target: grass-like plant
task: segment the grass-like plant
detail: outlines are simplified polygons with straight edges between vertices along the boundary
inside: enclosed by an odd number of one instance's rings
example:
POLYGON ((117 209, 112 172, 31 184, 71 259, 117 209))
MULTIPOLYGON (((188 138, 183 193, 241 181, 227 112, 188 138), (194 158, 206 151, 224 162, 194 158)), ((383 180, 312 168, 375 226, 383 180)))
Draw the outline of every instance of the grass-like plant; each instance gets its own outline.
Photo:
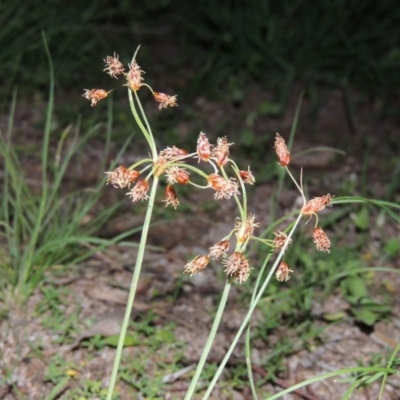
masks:
POLYGON ((309 81, 324 82, 348 89, 349 82, 363 90, 379 93, 390 90, 394 82, 399 82, 395 72, 399 65, 398 50, 400 34, 399 21, 399 12, 392 1, 378 3, 372 0, 350 3, 340 0, 333 1, 325 0, 285 0, 279 3, 269 0, 260 1, 256 0, 231 2, 208 0, 194 5, 186 2, 174 3, 178 16, 186 32, 187 50, 189 54, 194 42, 203 44, 204 53, 197 58, 202 73, 199 77, 199 85, 206 79, 210 86, 217 87, 229 77, 240 80, 250 76, 257 80, 264 78, 266 70, 275 77, 277 73, 286 76, 285 84, 289 85, 294 82, 294 77, 309 81), (199 17, 193 20, 187 18, 189 10, 199 17))
MULTIPOLYGON (((0 268, 1 274, 0 287, 2 296, 11 296, 15 300, 13 292, 23 301, 27 299, 34 289, 43 279, 43 275, 48 268, 54 265, 78 263, 102 248, 132 234, 133 230, 111 240, 101 239, 95 235, 117 209, 117 205, 99 212, 88 222, 84 222, 101 196, 104 179, 100 178, 95 187, 80 189, 71 192, 65 191, 65 195, 61 194, 64 178, 74 156, 83 149, 87 141, 97 133, 101 125, 97 124, 81 136, 79 118, 75 127, 69 126, 61 133, 54 160, 49 157, 50 139, 54 101, 54 77, 50 55, 45 41, 50 67, 50 90, 41 153, 41 176, 38 195, 36 188, 29 185, 24 175, 24 169, 13 141, 13 126, 17 100, 16 90, 12 99, 7 132, 0 132, 0 154, 3 159, 4 171, 3 191, 0 206, 0 243, 6 245, 0 249, 0 268), (64 146, 67 136, 71 139, 68 147, 64 146)), ((105 159, 109 149, 111 133, 112 114, 110 101, 108 117, 105 159)))
MULTIPOLYGON (((180 205, 176 188, 180 185, 192 186, 195 190, 213 190, 216 201, 233 199, 237 207, 237 219, 232 224, 232 229, 204 254, 200 254, 183 266, 183 272, 192 275, 200 273, 213 261, 218 262, 226 275, 226 282, 208 339, 184 400, 192 399, 222 318, 232 285, 245 283, 251 273, 257 275, 248 311, 233 341, 204 394, 203 400, 209 397, 238 341, 246 328, 250 326, 251 316, 274 276, 281 282, 288 281, 293 271, 285 260, 286 251, 301 220, 310 225, 309 241, 313 241, 319 251, 330 253, 331 242, 319 221, 319 213, 332 204, 369 203, 380 207, 399 223, 398 211, 400 206, 393 203, 356 197, 337 197, 327 194, 307 200, 302 184, 302 170, 297 180, 289 169, 292 155, 282 136, 276 134, 274 147, 279 164, 296 186, 304 201, 300 208, 272 223, 266 231, 267 235, 256 236, 254 232, 259 225, 254 214, 249 211, 246 186, 254 184, 255 180, 250 168, 241 169, 230 155, 230 144, 226 137, 219 138, 216 144, 210 144, 206 134, 201 132, 197 140, 197 147, 192 152, 173 146, 161 150, 157 148, 156 140, 141 103, 138 92, 144 88, 150 90, 160 109, 177 106, 177 97, 154 91, 144 80, 144 71, 137 65, 137 50, 126 72, 117 55, 107 57, 105 70, 113 78, 122 77, 127 88, 131 111, 149 147, 149 155, 128 167, 121 165, 107 173, 107 183, 119 189, 129 188, 127 194, 133 202, 148 201, 136 263, 108 390, 107 400, 112 400, 126 335, 140 275, 158 186, 161 179, 166 180, 164 205, 176 208, 180 205), (260 267, 251 268, 246 253, 248 246, 255 242, 267 247, 265 258, 260 267), (278 226, 287 226, 282 230, 278 230, 278 226)), ((92 107, 111 93, 103 89, 86 89, 83 96, 91 101, 92 107)), ((246 336, 246 356, 249 378, 254 398, 258 398, 252 376, 250 350, 250 328, 246 336)), ((374 370, 382 377, 393 373, 392 361, 386 366, 374 370)), ((336 371, 335 375, 354 372, 366 373, 372 370, 360 368, 336 371)), ((297 121, 297 116, 292 130, 294 134, 297 121)))

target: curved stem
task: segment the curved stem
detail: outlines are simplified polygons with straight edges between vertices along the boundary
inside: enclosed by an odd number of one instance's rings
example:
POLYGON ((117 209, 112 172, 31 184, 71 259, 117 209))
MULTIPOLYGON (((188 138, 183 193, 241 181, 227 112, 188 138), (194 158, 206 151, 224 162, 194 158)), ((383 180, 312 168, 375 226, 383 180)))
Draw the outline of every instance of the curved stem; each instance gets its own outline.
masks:
MULTIPOLYGON (((151 150, 153 159, 155 159, 157 154, 154 141, 152 137, 145 127, 137 112, 134 102, 132 92, 132 90, 128 88, 128 93, 129 101, 132 113, 134 116, 135 120, 142 132, 148 143, 151 150)), ((138 97, 135 98, 138 99, 138 97)))
MULTIPOLYGON (((245 346, 246 362, 248 375, 251 389, 254 400, 258 399, 254 382, 252 371, 251 355, 250 340, 250 322, 249 322, 246 333, 245 342, 245 346)), ((252 295, 251 304, 254 302, 259 285, 265 269, 274 251, 270 251, 263 263, 257 278, 252 295)))
POLYGON ((188 400, 192 398, 201 373, 203 369, 210 350, 215 338, 216 333, 223 314, 231 286, 231 283, 227 280, 215 317, 213 324, 211 329, 205 346, 193 377, 187 392, 185 396, 184 400, 188 400))
POLYGON ((154 177, 150 193, 149 201, 143 226, 134 272, 132 280, 124 318, 116 352, 114 363, 107 394, 107 400, 111 400, 113 393, 116 381, 119 366, 122 354, 123 347, 130 318, 140 274, 147 241, 147 237, 153 210, 156 192, 158 184, 158 179, 154 177))
POLYGON ((147 118, 142 106, 138 95, 136 91, 135 90, 134 94, 140 110, 142 115, 143 119, 145 122, 149 136, 151 139, 151 143, 149 143, 153 153, 153 159, 155 160, 157 156, 156 146, 154 140, 150 125, 148 122, 147 118))

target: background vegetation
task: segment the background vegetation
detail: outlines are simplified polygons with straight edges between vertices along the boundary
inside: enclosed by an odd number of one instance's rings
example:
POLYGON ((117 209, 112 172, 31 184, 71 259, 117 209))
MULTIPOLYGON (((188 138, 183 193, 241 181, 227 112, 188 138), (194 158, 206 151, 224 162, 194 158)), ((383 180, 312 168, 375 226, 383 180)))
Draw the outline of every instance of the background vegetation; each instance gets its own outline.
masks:
MULTIPOLYGON (((400 12, 395 1, 297 0, 285 0, 278 2, 268 0, 232 1, 228 0, 195 2, 158 0, 132 2, 128 0, 101 0, 90 3, 61 0, 45 0, 41 2, 33 0, 2 1, 0 14, 2 51, 0 57, 1 87, 4 92, 17 83, 24 90, 30 91, 47 83, 46 64, 41 38, 41 30, 46 33, 55 67, 57 81, 65 89, 78 85, 97 83, 101 73, 93 77, 93 72, 100 63, 99 58, 118 50, 128 52, 122 57, 128 57, 138 43, 144 43, 141 56, 149 53, 146 47, 153 43, 162 52, 164 65, 175 67, 182 65, 194 69, 194 77, 188 90, 198 92, 226 89, 229 84, 239 84, 252 79, 258 82, 274 83, 283 81, 287 85, 297 78, 307 82, 321 82, 337 86, 353 85, 372 94, 395 93, 400 80, 397 72, 400 65, 400 12)), ((155 67, 153 52, 149 58, 155 67)))
MULTIPOLYGON (((0 108, 8 123, 2 134, 0 158, 0 187, 3 191, 0 207, 0 247, 1 301, 6 304, 9 288, 18 286, 28 297, 41 284, 48 269, 76 263, 135 231, 128 232, 110 241, 102 236, 104 224, 118 208, 117 204, 100 212, 97 208, 104 185, 103 172, 119 154, 110 150, 111 142, 117 142, 122 152, 133 131, 130 110, 121 111, 106 101, 92 110, 86 100, 77 101, 84 88, 109 87, 109 79, 101 71, 104 67, 102 59, 117 52, 126 65, 138 44, 142 44, 139 63, 150 77, 184 101, 173 116, 167 112, 151 119, 164 134, 158 139, 169 144, 179 139, 183 147, 194 138, 177 134, 176 123, 189 121, 196 133, 209 122, 215 110, 198 114, 189 106, 204 98, 231 104, 243 122, 236 132, 235 151, 259 171, 258 182, 282 179, 274 159, 264 157, 270 137, 262 136, 253 126, 258 117, 274 118, 283 116, 296 85, 305 90, 305 97, 317 108, 322 101, 317 88, 335 89, 343 96, 351 132, 357 132, 352 93, 357 93, 364 103, 369 103, 383 134, 380 138, 361 137, 356 147, 341 130, 328 138, 358 158, 344 177, 323 179, 318 171, 310 176, 311 186, 346 195, 376 196, 374 182, 385 186, 380 198, 391 202, 398 199, 400 169, 398 131, 383 125, 386 117, 397 118, 400 81, 400 8, 396 1, 350 0, 230 0, 189 2, 184 0, 100 0, 93 2, 70 0, 8 0, 0 2, 0 108), (89 154, 88 149, 95 138, 104 144, 103 165, 98 166, 98 183, 89 190, 82 182, 66 191, 64 180, 77 154, 89 154), (36 126, 43 135, 29 148, 25 126, 14 136, 13 125, 20 129, 21 119, 15 117, 19 101, 40 108, 49 91, 49 64, 41 33, 46 36, 53 65, 55 91, 51 86, 49 106, 36 126), (41 192, 20 178, 34 165, 42 165, 41 192), (250 88, 273 92, 273 100, 256 102, 244 108, 250 88), (82 112, 86 118, 75 117, 82 112)), ((324 225, 340 245, 331 255, 302 251, 309 243, 302 233, 286 258, 296 271, 286 291, 277 281, 270 285, 259 310, 267 316, 254 327, 252 340, 261 340, 276 349, 262 361, 273 365, 258 383, 276 382, 284 368, 284 356, 321 340, 321 327, 315 322, 334 323, 346 317, 369 333, 377 322, 391 319, 391 303, 395 293, 389 277, 382 282, 389 289, 378 301, 370 289, 375 285, 375 273, 388 271, 400 254, 400 241, 392 235, 398 229, 369 203, 334 208, 324 225), (313 315, 313 301, 324 301, 333 293, 343 299, 349 307, 339 312, 313 315), (371 231, 381 239, 378 248, 371 246, 371 231), (279 340, 270 339, 272 334, 280 331, 279 340), (285 335, 290 329, 299 341, 285 335), (351 241, 343 235, 352 232, 351 241)), ((137 319, 134 344, 145 343, 150 353, 166 344, 178 349, 171 364, 159 365, 150 372, 146 367, 148 352, 133 365, 123 365, 123 379, 142 393, 154 398, 165 389, 164 382, 142 379, 150 374, 160 376, 182 367, 181 343, 175 340, 172 325, 157 335, 157 316, 151 312, 137 319)), ((60 309, 70 303, 67 291, 44 284, 37 315, 46 314, 46 327, 56 327, 63 332, 59 345, 71 343, 80 331, 79 310, 68 321, 60 309)), ((65 376, 65 360, 54 357, 47 370, 48 380, 58 388, 73 378, 65 376)), ((105 395, 99 380, 93 379, 78 387, 71 396, 105 395)), ((116 338, 106 339, 101 334, 84 339, 83 347, 99 350, 116 343, 116 338)), ((247 378, 244 363, 230 367, 227 378, 239 388, 247 378)), ((390 355, 392 365, 398 365, 397 352, 388 355, 379 354, 374 365, 382 365, 390 355)), ((272 195, 270 214, 277 217, 282 206, 272 195)), ((179 276, 171 302, 180 296, 185 279, 179 276)), ((215 135, 226 135, 227 123, 211 127, 215 135)), ((243 286, 242 299, 247 302, 252 293, 243 286)), ((204 204, 204 209, 215 213, 215 205, 204 204)), ((157 217, 171 216, 162 208, 157 217)), ((354 376, 354 390, 362 377, 354 376)), ((398 222, 398 208, 391 217, 398 222)), ((181 208, 191 211, 189 202, 181 208)), ((7 306, 0 313, 7 316, 7 306)))

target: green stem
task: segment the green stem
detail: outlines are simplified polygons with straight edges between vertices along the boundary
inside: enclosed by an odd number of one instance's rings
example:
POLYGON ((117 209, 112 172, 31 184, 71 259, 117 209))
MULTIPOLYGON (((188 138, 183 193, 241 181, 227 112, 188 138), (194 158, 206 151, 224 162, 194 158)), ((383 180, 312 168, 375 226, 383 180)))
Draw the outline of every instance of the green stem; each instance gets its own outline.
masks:
POLYGON ((203 369, 210 350, 215 338, 216 333, 223 314, 231 286, 231 283, 227 280, 214 321, 211 329, 205 346, 193 377, 187 392, 185 396, 184 400, 188 400, 192 398, 201 373, 203 369))
MULTIPOLYGON (((129 88, 128 90, 128 94, 131 110, 136 122, 141 130, 151 149, 152 155, 153 160, 155 160, 157 155, 154 140, 150 133, 148 132, 138 114, 134 103, 132 92, 129 88)), ((135 97, 140 105, 139 100, 137 96, 135 96, 135 97)))
POLYGON ((285 244, 274 263, 268 275, 254 300, 250 305, 249 310, 244 319, 241 326, 238 331, 231 345, 223 359, 220 365, 203 398, 205 400, 209 397, 225 366, 231 355, 234 349, 244 330, 249 323, 253 312, 265 290, 281 260, 282 260, 283 256, 290 239, 294 232, 302 216, 303 215, 299 214, 288 236, 288 238, 285 244))
MULTIPOLYGON (((245 348, 246 362, 249 380, 250 385, 253 397, 254 400, 257 400, 258 398, 256 391, 254 380, 252 372, 251 356, 250 339, 250 322, 247 327, 245 342, 245 348)), ((257 278, 252 295, 251 302, 252 305, 254 303, 258 288, 265 269, 268 264, 273 252, 270 251, 263 263, 257 278)))
POLYGON ((143 228, 136 261, 134 272, 131 285, 123 322, 116 352, 113 368, 106 400, 111 400, 113 393, 122 354, 123 347, 130 318, 140 274, 147 241, 147 237, 153 210, 158 183, 158 178, 154 177, 150 193, 149 201, 143 226, 143 228))

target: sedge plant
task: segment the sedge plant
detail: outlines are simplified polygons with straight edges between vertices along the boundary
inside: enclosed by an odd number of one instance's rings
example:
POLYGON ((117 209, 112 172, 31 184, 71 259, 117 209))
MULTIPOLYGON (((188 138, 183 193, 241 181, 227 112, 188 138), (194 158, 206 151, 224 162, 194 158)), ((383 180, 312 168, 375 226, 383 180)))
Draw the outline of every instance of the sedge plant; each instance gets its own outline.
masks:
MULTIPOLYGON (((201 272, 212 262, 220 262, 227 278, 211 330, 190 385, 184 400, 192 399, 195 393, 223 314, 232 285, 245 283, 251 273, 250 262, 246 255, 246 250, 250 242, 263 243, 269 250, 262 265, 256 272, 258 275, 247 315, 202 399, 207 399, 212 391, 242 333, 249 325, 252 314, 274 275, 279 282, 287 282, 294 271, 285 261, 285 253, 292 240, 294 232, 303 218, 308 222, 313 219, 314 223, 310 230, 310 237, 320 251, 330 253, 331 241, 319 222, 318 213, 339 200, 328 193, 312 199, 306 199, 302 185, 302 170, 298 182, 288 168, 292 157, 282 135, 276 134, 274 147, 279 164, 292 180, 302 196, 303 202, 301 207, 271 225, 286 224, 286 229, 275 231, 270 239, 255 235, 254 231, 259 225, 254 214, 249 212, 246 186, 254 184, 255 180, 250 168, 241 169, 230 155, 230 144, 227 137, 218 138, 215 144, 210 143, 206 134, 201 131, 198 137, 196 149, 190 151, 174 146, 159 150, 155 138, 139 97, 139 90, 148 89, 161 109, 177 106, 177 97, 154 91, 144 80, 144 72, 137 63, 138 48, 127 68, 119 61, 119 55, 109 56, 104 60, 106 65, 104 70, 113 78, 123 78, 128 91, 129 104, 134 118, 149 148, 149 155, 129 166, 121 165, 107 173, 107 183, 118 189, 128 189, 126 194, 133 202, 147 201, 147 208, 124 318, 122 324, 106 400, 111 400, 114 392, 126 336, 142 266, 147 243, 147 238, 160 180, 166 180, 164 204, 175 209, 180 205, 176 188, 180 185, 187 185, 199 190, 213 190, 215 201, 233 199, 237 207, 237 218, 230 231, 209 249, 207 255, 198 255, 183 267, 183 272, 192 276, 201 272), (267 271, 267 266, 272 263, 271 267, 267 271)), ((86 89, 83 95, 93 106, 113 92, 102 89, 86 89)), ((246 342, 246 357, 250 382, 254 397, 257 397, 251 371, 249 330, 246 342)), ((391 209, 400 207, 391 203, 376 202, 392 215, 396 215, 391 209)), ((366 199, 352 198, 353 201, 366 202, 366 199)))

